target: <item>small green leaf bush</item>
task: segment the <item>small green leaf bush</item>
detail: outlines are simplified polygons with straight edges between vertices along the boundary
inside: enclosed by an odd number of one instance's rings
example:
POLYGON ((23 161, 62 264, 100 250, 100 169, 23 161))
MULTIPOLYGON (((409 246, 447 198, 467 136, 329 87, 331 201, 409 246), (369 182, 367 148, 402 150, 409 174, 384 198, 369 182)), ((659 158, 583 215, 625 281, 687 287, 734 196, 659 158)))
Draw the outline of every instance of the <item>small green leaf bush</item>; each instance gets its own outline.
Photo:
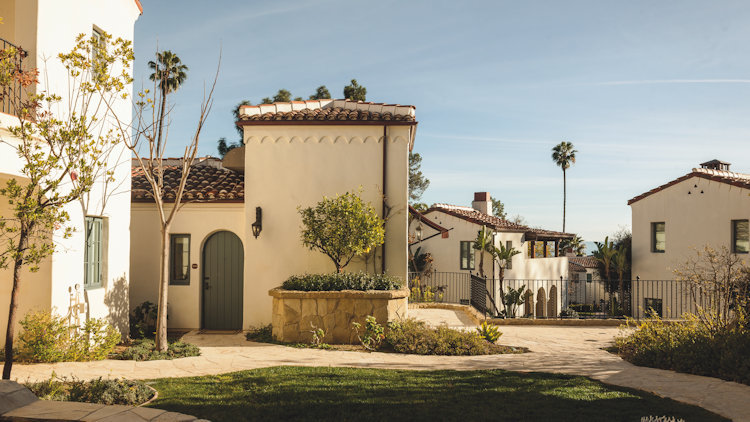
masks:
POLYGON ((362 328, 361 324, 357 322, 352 322, 353 328, 357 333, 357 336, 361 344, 368 350, 377 350, 380 346, 385 338, 385 331, 383 326, 379 324, 374 316, 366 316, 364 333, 360 333, 360 329, 362 328))
POLYGON ((397 290, 404 284, 399 278, 381 274, 371 274, 360 272, 355 273, 310 274, 292 276, 282 283, 282 288, 287 290, 310 291, 330 291, 353 290, 363 291, 370 290, 397 290))
POLYGON ((157 308, 156 304, 149 301, 145 301, 134 308, 129 314, 130 332, 130 337, 134 339, 153 337, 156 330, 157 308))
POLYGON ((125 350, 116 355, 115 358, 122 360, 146 361, 151 360, 168 360, 185 357, 200 356, 200 349, 196 346, 192 344, 179 341, 170 342, 167 351, 163 352, 156 351, 154 340, 148 339, 134 340, 131 345, 125 350))
POLYGON ((716 377, 750 385, 750 329, 743 323, 727 327, 719 331, 711 331, 695 317, 688 315, 685 322, 667 322, 656 317, 637 324, 633 332, 617 338, 615 343, 618 353, 626 360, 636 365, 674 370, 680 372, 716 377))
POLYGON ((386 332, 385 342, 394 352, 424 355, 444 355, 459 356, 497 354, 504 353, 523 353, 522 349, 493 344, 487 341, 475 332, 465 332, 446 327, 430 328, 424 322, 411 319, 389 323, 386 332))
POLYGON ((81 327, 69 325, 66 319, 47 311, 29 312, 20 323, 22 329, 19 335, 19 359, 23 361, 48 363, 66 361, 81 361, 100 360, 106 358, 114 349, 121 339, 120 333, 103 319, 89 319, 81 327))
POLYGON ((151 399, 155 392, 142 381, 134 381, 122 379, 106 379, 100 378, 88 381, 74 379, 58 378, 54 376, 46 381, 25 384, 36 396, 43 400, 68 401, 95 403, 109 405, 139 405, 151 399))
POLYGON ((477 329, 478 334, 484 339, 489 342, 494 344, 497 340, 501 337, 502 333, 496 325, 488 323, 487 321, 483 321, 481 325, 477 329))

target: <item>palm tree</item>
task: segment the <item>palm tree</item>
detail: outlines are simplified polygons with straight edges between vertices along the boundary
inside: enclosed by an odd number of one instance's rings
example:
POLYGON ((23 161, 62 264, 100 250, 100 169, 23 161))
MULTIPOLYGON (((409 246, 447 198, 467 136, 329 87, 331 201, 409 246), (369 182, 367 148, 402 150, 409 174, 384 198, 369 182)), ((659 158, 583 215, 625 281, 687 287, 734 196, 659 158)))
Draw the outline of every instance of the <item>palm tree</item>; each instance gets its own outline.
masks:
POLYGON ((480 277, 484 277, 483 262, 484 252, 491 252, 493 245, 493 235, 491 231, 486 229, 487 228, 483 226, 481 230, 479 231, 476 239, 474 242, 473 249, 478 250, 480 255, 479 268, 480 277))
MULTIPOLYGON (((520 253, 520 251, 516 250, 511 246, 507 247, 501 243, 498 247, 493 245, 490 252, 494 260, 498 263, 499 271, 499 280, 500 290, 501 296, 503 293, 504 271, 508 262, 512 259, 512 257, 520 253)), ((503 302, 506 307, 507 312, 507 305, 503 302)))
POLYGON ((158 128, 156 148, 157 155, 161 158, 161 146, 167 94, 174 92, 179 89, 181 85, 186 79, 188 67, 181 63, 180 57, 168 50, 156 53, 156 61, 149 61, 148 66, 154 71, 150 76, 150 80, 158 83, 158 87, 161 92, 159 108, 160 117, 158 123, 158 128))
POLYGON ((563 173, 564 187, 563 218, 563 232, 565 232, 566 212, 566 171, 571 165, 575 163, 576 159, 575 155, 577 151, 575 150, 573 144, 570 142, 564 141, 552 148, 552 158, 556 165, 562 168, 563 173))
MULTIPOLYGON (((617 254, 617 250, 614 246, 614 243, 608 240, 608 235, 603 243, 595 242, 597 249, 593 254, 594 256, 600 264, 600 268, 604 271, 604 279, 606 283, 608 291, 612 292, 610 274, 612 266, 617 254)), ((614 308, 613 297, 614 296, 610 295, 610 304, 612 308, 614 308)))
POLYGON ((613 259, 614 261, 614 266, 618 274, 618 287, 620 298, 621 306, 623 306, 624 311, 624 302, 625 298, 624 293, 624 281, 623 279, 625 271, 628 269, 627 248, 626 244, 622 244, 617 248, 613 259))
POLYGON ((560 243, 560 248, 562 251, 574 253, 577 256, 583 256, 585 251, 586 246, 583 240, 580 236, 576 235, 571 239, 563 239, 560 243))

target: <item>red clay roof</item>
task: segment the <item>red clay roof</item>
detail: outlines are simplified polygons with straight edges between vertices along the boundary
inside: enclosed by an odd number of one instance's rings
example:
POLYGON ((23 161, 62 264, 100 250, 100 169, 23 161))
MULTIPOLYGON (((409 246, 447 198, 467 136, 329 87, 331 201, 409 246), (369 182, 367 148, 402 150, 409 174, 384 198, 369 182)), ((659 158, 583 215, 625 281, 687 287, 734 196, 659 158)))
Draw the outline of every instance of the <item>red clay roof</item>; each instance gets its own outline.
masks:
POLYGON ((439 211, 470 222, 492 228, 499 231, 509 231, 524 232, 531 229, 527 226, 517 224, 507 220, 480 212, 469 207, 451 205, 449 204, 433 204, 424 214, 434 211, 439 211))
POLYGON ((265 122, 287 122, 292 121, 321 123, 326 122, 388 122, 415 123, 415 106, 354 101, 348 100, 312 100, 308 101, 296 101, 281 103, 242 106, 237 124, 241 125, 265 122))
POLYGON ((718 182, 723 183, 742 188, 750 189, 750 175, 741 173, 701 168, 694 168, 691 173, 678 178, 633 198, 628 201, 628 206, 647 197, 688 179, 696 177, 718 182))
POLYGON ((443 239, 448 237, 449 230, 434 222, 427 218, 420 212, 413 207, 414 206, 408 205, 409 213, 419 219, 419 221, 439 232, 443 234, 443 239))
POLYGON ((570 260, 570 256, 569 258, 569 271, 574 272, 585 272, 586 268, 585 267, 570 260))
MULTIPOLYGON (((181 202, 244 202, 244 175, 222 168, 219 164, 211 162, 198 164, 191 167, 181 202)), ((143 169, 139 166, 132 166, 132 185, 131 202, 154 202, 151 187, 144 174, 143 169)), ((181 166, 170 165, 164 167, 164 202, 174 202, 182 171, 181 166)))
POLYGON ((143 8, 141 3, 140 0, 135 0, 135 2, 141 14, 143 13, 143 8))
POLYGON ((568 258, 570 262, 581 266, 585 268, 598 268, 598 263, 597 259, 593 256, 585 256, 581 257, 570 257, 568 258))

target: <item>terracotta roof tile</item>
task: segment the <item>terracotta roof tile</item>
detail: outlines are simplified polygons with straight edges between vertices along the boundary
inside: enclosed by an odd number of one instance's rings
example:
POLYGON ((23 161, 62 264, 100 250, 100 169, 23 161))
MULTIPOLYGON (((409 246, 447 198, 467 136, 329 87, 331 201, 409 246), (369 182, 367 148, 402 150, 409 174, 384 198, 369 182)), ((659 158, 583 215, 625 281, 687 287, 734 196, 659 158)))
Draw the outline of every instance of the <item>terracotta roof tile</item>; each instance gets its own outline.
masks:
MULTIPOLYGON (((182 200, 184 202, 244 202, 244 175, 213 165, 198 164, 191 167, 182 200)), ((132 187, 131 202, 153 202, 152 190, 140 166, 132 166, 132 187)), ((174 202, 182 171, 181 166, 173 166, 164 167, 164 202, 174 202)))
POLYGON ((628 201, 628 206, 647 197, 688 179, 696 177, 727 184, 741 188, 750 189, 750 174, 737 173, 728 171, 699 168, 694 168, 691 173, 678 178, 635 197, 628 201))
POLYGON ((414 110, 414 106, 351 101, 352 100, 313 100, 309 101, 296 101, 285 103, 264 104, 253 106, 242 106, 238 123, 247 122, 278 121, 372 121, 387 122, 391 121, 404 122, 416 122, 414 110))
POLYGON ((486 226, 501 231, 511 231, 524 232, 532 229, 527 226, 517 224, 510 221, 486 214, 469 207, 458 206, 447 204, 433 204, 425 213, 433 211, 440 211, 473 223, 486 226))
POLYGON ((572 272, 585 272, 586 268, 583 266, 577 263, 570 260, 570 257, 569 260, 569 271, 572 272))
POLYGON ((574 263, 581 266, 585 268, 598 268, 598 263, 597 259, 593 256, 585 256, 581 257, 569 257, 569 262, 574 263))

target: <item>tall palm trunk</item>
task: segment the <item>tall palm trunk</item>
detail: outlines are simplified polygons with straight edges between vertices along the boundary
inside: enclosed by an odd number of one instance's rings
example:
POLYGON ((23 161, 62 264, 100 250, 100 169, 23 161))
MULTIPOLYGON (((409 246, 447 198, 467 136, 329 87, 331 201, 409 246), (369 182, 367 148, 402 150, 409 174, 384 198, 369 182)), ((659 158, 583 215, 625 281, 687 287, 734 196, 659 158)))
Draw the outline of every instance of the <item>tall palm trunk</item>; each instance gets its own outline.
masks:
POLYGON ((165 351, 168 349, 167 332, 167 309, 169 274, 169 226, 164 226, 161 230, 161 248, 160 271, 159 290, 156 337, 156 347, 157 351, 165 351))
MULTIPOLYGON (((2 378, 6 380, 10 379, 13 362, 13 346, 15 334, 15 327, 17 316, 18 302, 20 283, 20 273, 23 263, 23 258, 19 256, 14 260, 13 275, 13 283, 10 302, 6 332, 6 337, 4 359, 5 360, 3 369, 2 378)), ((22 229, 19 237, 18 250, 25 250, 28 239, 28 235, 26 230, 22 229)))
POLYGON ((562 231, 565 232, 566 220, 566 172, 564 167, 563 169, 564 189, 563 213, 563 226, 562 231))
POLYGON ((163 124, 165 112, 166 98, 166 93, 164 88, 162 88, 162 94, 160 104, 160 117, 158 123, 157 145, 156 154, 159 157, 161 157, 161 145, 163 129, 163 124))

